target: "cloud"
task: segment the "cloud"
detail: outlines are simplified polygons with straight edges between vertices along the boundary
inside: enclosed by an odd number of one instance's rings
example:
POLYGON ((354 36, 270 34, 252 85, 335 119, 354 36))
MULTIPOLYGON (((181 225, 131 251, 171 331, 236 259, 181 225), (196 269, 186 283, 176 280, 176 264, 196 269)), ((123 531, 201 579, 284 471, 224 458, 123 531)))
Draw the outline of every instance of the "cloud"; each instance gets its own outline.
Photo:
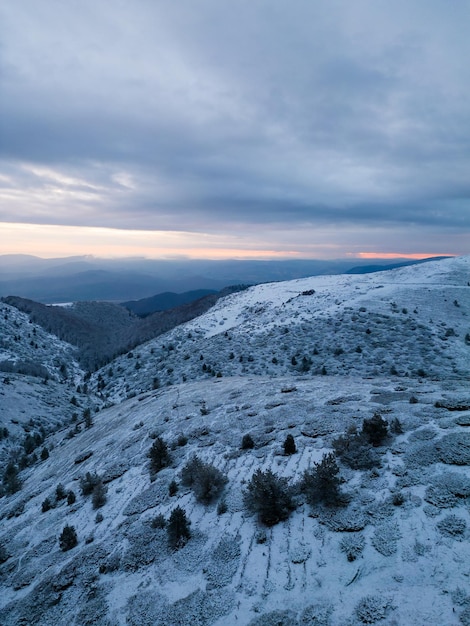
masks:
POLYGON ((3 7, 0 18, 3 28, 0 50, 0 165, 0 217, 2 221, 130 229, 243 233, 254 226, 291 235, 292 245, 302 245, 292 233, 315 229, 359 229, 365 243, 378 228, 395 229, 395 233, 437 232, 448 233, 450 247, 461 229, 469 230, 470 98, 468 25, 470 9, 467 3, 457 2, 450 8, 432 0, 413 3, 333 0, 326 4, 300 0, 290 3, 262 0, 222 3, 212 0, 169 2, 139 1, 62 3, 52 0, 23 0, 3 7))

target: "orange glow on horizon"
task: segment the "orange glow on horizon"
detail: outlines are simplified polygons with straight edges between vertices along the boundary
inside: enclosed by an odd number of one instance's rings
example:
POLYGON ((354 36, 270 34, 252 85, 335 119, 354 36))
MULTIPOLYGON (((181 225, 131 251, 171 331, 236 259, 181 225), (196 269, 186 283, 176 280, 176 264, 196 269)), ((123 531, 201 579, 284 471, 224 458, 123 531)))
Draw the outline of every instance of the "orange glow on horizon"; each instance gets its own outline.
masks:
POLYGON ((428 253, 409 253, 370 251, 354 252, 354 243, 344 237, 336 241, 332 232, 328 229, 316 232, 316 240, 311 240, 302 233, 296 230, 288 231, 273 230, 266 232, 248 232, 244 233, 179 231, 151 231, 116 229, 104 227, 66 226, 0 222, 0 255, 23 254, 46 258, 64 258, 72 256, 90 256, 112 259, 135 257, 151 259, 192 259, 225 260, 232 259, 247 260, 304 259, 331 260, 343 258, 370 260, 377 259, 410 259, 418 260, 439 256, 458 256, 454 254, 428 253))

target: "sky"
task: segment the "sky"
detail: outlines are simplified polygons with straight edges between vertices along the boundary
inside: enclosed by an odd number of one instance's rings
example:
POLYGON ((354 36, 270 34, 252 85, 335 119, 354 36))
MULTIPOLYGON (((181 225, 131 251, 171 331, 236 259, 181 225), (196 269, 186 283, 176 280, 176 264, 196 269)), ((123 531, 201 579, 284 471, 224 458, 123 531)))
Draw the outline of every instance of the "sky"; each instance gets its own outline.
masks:
POLYGON ((470 253, 470 0, 400 0, 177 0, 17 0, 0 4, 0 254, 24 253, 47 257, 86 254, 121 256, 229 258, 339 258, 347 256, 423 256, 470 253))

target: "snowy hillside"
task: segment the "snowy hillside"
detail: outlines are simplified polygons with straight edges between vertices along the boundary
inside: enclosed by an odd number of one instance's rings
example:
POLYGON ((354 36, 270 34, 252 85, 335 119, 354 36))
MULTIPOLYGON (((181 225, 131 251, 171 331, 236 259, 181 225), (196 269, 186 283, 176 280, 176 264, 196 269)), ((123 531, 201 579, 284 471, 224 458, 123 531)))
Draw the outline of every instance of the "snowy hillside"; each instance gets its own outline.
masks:
POLYGON ((446 260, 366 275, 319 276, 293 281, 260 285, 220 300, 209 312, 116 360, 111 368, 105 367, 96 374, 94 382, 107 402, 114 402, 155 387, 215 376, 264 375, 273 376, 298 375, 309 378, 322 374, 368 376, 428 377, 434 379, 468 379, 470 372, 469 346, 470 342, 470 256, 446 260))
MULTIPOLYGON (((12 489, 0 499, 0 625, 206 626, 357 626, 376 623, 385 626, 457 626, 470 624, 470 386, 470 258, 464 257, 371 275, 322 277, 262 285, 220 301, 208 313, 125 355, 94 374, 89 382, 108 406, 93 415, 92 423, 71 433, 65 428, 50 434, 45 442, 50 455, 18 473, 21 489, 12 489), (256 475, 270 476, 283 488, 277 497, 289 496, 289 506, 277 517, 255 512, 248 497, 256 475), (336 498, 328 499, 317 484, 313 493, 306 478, 316 477, 326 454, 333 452, 339 475, 336 498), (169 520, 179 505, 190 522, 190 537, 177 548, 172 545, 169 520), (210 497, 203 498, 187 477, 195 454, 210 474, 210 497), (156 467, 150 450, 164 444, 170 457, 156 467), (380 439, 369 439, 370 424, 381 424, 380 439), (64 542, 63 529, 68 526, 76 532, 76 541, 64 542), (296 450, 286 450, 287 435, 292 435, 296 450)), ((83 408, 91 397, 79 396, 83 408)))
POLYGON ((72 416, 93 401, 92 397, 77 392, 77 384, 82 381, 84 373, 80 368, 76 360, 76 351, 71 345, 44 331, 39 325, 31 323, 27 315, 4 303, 0 303, 1 334, 0 339, 0 429, 8 429, 8 437, 0 438, 0 462, 4 462, 8 454, 24 441, 27 436, 41 436, 61 428, 72 422, 72 416))

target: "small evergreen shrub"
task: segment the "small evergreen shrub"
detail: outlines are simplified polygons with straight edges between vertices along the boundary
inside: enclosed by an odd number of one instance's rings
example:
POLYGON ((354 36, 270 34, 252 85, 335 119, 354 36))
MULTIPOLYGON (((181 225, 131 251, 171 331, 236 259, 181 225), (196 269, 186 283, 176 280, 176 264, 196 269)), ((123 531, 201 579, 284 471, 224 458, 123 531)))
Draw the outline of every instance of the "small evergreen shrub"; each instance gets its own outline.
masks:
POLYGON ((5 470, 2 481, 3 489, 7 495, 11 495, 17 492, 21 489, 22 485, 21 481, 19 477, 19 471, 17 466, 11 461, 8 464, 5 470))
POLYGON ((158 514, 152 519, 150 524, 152 528, 157 529, 164 529, 166 526, 166 522, 165 518, 162 514, 158 514))
POLYGON ((311 505, 315 505, 322 502, 328 506, 335 506, 339 504, 340 500, 340 491, 339 486, 341 481, 338 476, 339 470, 334 453, 329 453, 324 455, 321 461, 314 464, 313 468, 305 471, 301 483, 301 491, 305 494, 307 502, 311 505))
POLYGON ((358 558, 362 554, 365 544, 365 539, 363 535, 358 533, 349 533, 342 539, 340 543, 340 547, 341 551, 345 553, 348 561, 352 562, 358 558))
POLYGON ((453 514, 445 516, 442 520, 437 523, 437 528, 441 534, 447 537, 461 539, 465 532, 466 528, 466 523, 465 519, 459 517, 453 514))
POLYGON ((296 453, 297 449, 296 450, 296 445, 293 437, 292 434, 288 434, 285 440, 283 445, 284 453, 287 455, 291 455, 296 453))
POLYGON ((3 543, 0 543, 0 565, 7 561, 10 555, 8 553, 5 547, 4 547, 3 543))
POLYGON ((181 447, 185 446, 188 442, 188 438, 184 434, 180 434, 178 437, 177 441, 177 445, 181 447))
POLYGON ((390 426, 390 432, 397 435, 399 434, 403 434, 403 428, 401 423, 399 419, 395 418, 391 421, 390 426))
POLYGON ((252 436, 248 433, 242 436, 242 438, 241 449, 245 450, 254 448, 254 442, 252 436))
POLYGON ((74 504, 76 500, 76 496, 73 490, 69 490, 67 494, 67 504, 70 505, 74 504))
POLYGON ((46 499, 42 502, 41 509, 43 513, 46 512, 52 508, 52 504, 49 498, 44 498, 46 499))
POLYGON ((95 485, 92 494, 92 503, 93 509, 101 508, 106 503, 107 499, 107 489, 101 480, 95 485))
POLYGON ((66 551, 70 550, 78 544, 78 540, 75 528, 69 525, 66 525, 63 530, 59 538, 59 545, 61 550, 66 551))
POLYGON ((55 493, 57 502, 58 501, 60 501, 66 498, 68 496, 67 495, 63 486, 61 483, 59 483, 56 488, 56 492, 55 493))
POLYGON ((387 436, 388 432, 388 424, 386 420, 384 420, 380 414, 376 413, 369 419, 364 419, 362 429, 363 434, 367 437, 368 441, 375 447, 380 446, 383 441, 387 436))
POLYGON ((362 598, 355 609, 355 616, 362 624, 374 624, 378 621, 384 619, 386 616, 386 611, 389 603, 381 596, 367 596, 362 598))
POLYGON ((392 495, 392 502, 394 506, 400 506, 404 504, 405 500, 405 498, 402 492, 397 492, 392 495))
POLYGON ((171 497, 175 496, 178 490, 178 485, 176 481, 174 480, 172 480, 169 485, 168 491, 169 493, 170 498, 171 497))
POLYGON ((181 472, 181 479, 183 484, 191 488, 197 500, 206 504, 210 502, 218 496, 227 482, 227 479, 222 472, 212 465, 201 461, 195 454, 183 468, 181 472))
POLYGON ((171 512, 167 525, 167 532, 168 542, 171 547, 175 549, 178 549, 184 546, 190 538, 191 535, 189 530, 190 522, 187 518, 186 513, 179 505, 171 512))
POLYGON ((283 478, 276 475, 270 470, 264 472, 258 468, 253 475, 243 496, 245 504, 250 511, 257 513, 261 522, 269 526, 277 523, 288 518, 291 512, 295 507, 292 497, 292 490, 288 483, 287 478, 283 478))
POLYGON ((225 499, 221 499, 217 507, 217 513, 219 516, 224 514, 227 512, 228 508, 227 503, 225 499))
POLYGON ((93 427, 93 421, 91 413, 91 409, 88 407, 84 409, 83 413, 83 417, 85 425, 85 428, 91 428, 92 425, 93 427))
POLYGON ((340 436, 332 442, 333 449, 343 463, 352 469, 362 470, 375 468, 381 465, 380 457, 368 441, 366 437, 363 433, 358 433, 354 431, 350 431, 340 436))
POLYGON ((87 472, 85 476, 80 478, 80 488, 83 496, 87 496, 92 494, 96 486, 101 483, 101 479, 95 471, 95 473, 87 472))
POLYGON ((371 539, 371 543, 378 552, 384 556, 390 556, 395 553, 396 553, 398 548, 397 543, 401 536, 397 523, 389 522, 377 526, 371 539))
POLYGON ((166 443, 161 437, 157 437, 153 443, 149 451, 150 463, 151 472, 155 474, 170 464, 171 460, 170 454, 166 443))

